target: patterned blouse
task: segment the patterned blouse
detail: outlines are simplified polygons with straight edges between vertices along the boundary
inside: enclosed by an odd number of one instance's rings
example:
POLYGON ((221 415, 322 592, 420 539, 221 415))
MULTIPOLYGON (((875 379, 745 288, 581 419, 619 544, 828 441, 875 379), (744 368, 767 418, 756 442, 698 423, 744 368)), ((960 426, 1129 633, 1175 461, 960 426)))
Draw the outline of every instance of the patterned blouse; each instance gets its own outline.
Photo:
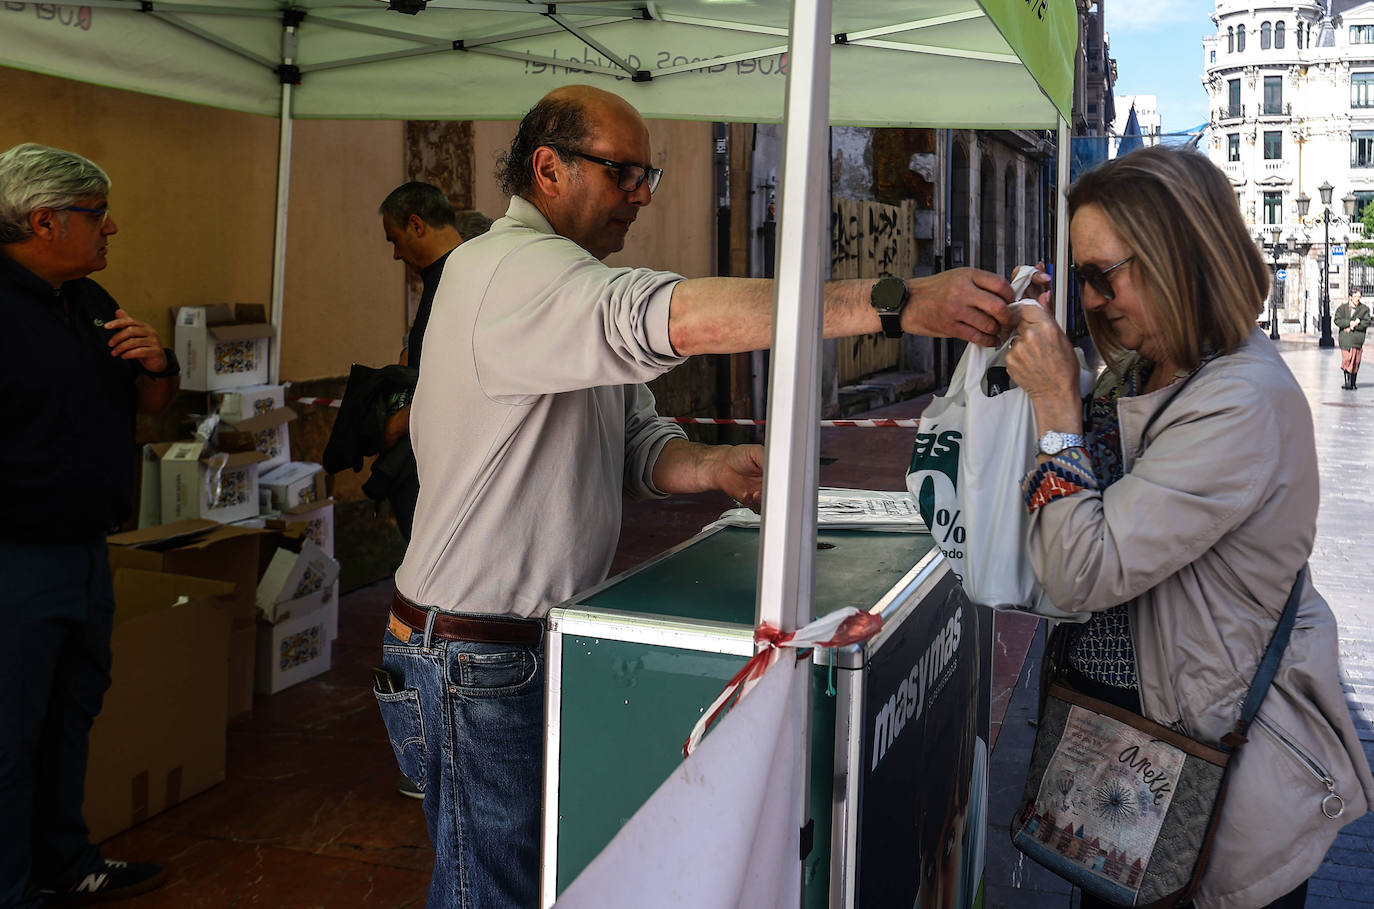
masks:
MULTIPOLYGON (((1120 398, 1139 395, 1149 379, 1154 365, 1142 358, 1129 365, 1120 381, 1089 402, 1086 423, 1087 453, 1071 450, 1050 459, 1026 476, 1022 486, 1028 510, 1032 511, 1057 498, 1086 490, 1104 490, 1124 475, 1117 404, 1120 398)), ((1132 689, 1136 687, 1135 657, 1126 602, 1104 611, 1092 613, 1087 621, 1069 629, 1068 661, 1072 667, 1094 681, 1115 687, 1132 689)))

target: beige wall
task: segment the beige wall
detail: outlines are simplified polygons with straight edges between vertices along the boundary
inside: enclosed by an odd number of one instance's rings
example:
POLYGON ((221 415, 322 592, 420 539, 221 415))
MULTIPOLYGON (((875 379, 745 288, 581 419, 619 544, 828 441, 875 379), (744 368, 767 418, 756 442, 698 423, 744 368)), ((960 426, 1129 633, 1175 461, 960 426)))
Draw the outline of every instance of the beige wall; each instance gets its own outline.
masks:
MULTIPOLYGON (((95 276, 132 314, 153 324, 171 345, 170 307, 221 302, 270 302, 278 124, 271 118, 225 111, 0 67, 0 150, 28 140, 76 151, 99 163, 112 177, 111 212, 120 230, 110 243, 109 267, 95 276)), ((405 327, 403 264, 391 260, 375 211, 382 197, 404 179, 403 124, 399 121, 296 121, 294 125, 281 366, 282 379, 297 381, 346 374, 351 363, 394 363, 405 327)), ((714 273, 715 223, 710 124, 676 121, 649 122, 655 164, 666 169, 662 185, 631 231, 626 249, 606 261, 672 270, 693 278, 714 273)), ((514 135, 514 122, 474 123, 475 206, 495 218, 507 207, 492 177, 496 157, 514 135)))
MULTIPOLYGON (((111 213, 120 231, 110 242, 109 268, 94 276, 133 314, 153 324, 171 345, 169 306, 241 301, 270 303, 278 125, 274 119, 193 105, 0 67, 0 150, 28 140, 73 150, 99 163, 112 176, 111 213)), ((403 178, 400 121, 297 121, 295 128, 289 219, 281 377, 290 381, 345 374, 351 362, 393 363, 404 327, 402 265, 391 261, 375 212, 381 198, 403 178)))
MULTIPOLYGON (((659 120, 649 122, 654 164, 666 172, 651 205, 641 213, 629 234, 625 249, 607 259, 607 264, 641 266, 674 271, 690 278, 713 275, 715 256, 715 209, 711 168, 713 148, 710 123, 659 120)), ((493 218, 505 213, 507 198, 499 191, 492 176, 498 155, 507 148, 517 126, 512 122, 478 122, 474 124, 475 203, 478 210, 493 218)))
POLYGON ((297 121, 294 130, 283 320, 282 375, 289 379, 346 375, 352 362, 379 366, 396 361, 406 327, 403 263, 392 259, 392 249, 385 241, 377 209, 384 196, 404 180, 402 121, 306 121, 297 121))

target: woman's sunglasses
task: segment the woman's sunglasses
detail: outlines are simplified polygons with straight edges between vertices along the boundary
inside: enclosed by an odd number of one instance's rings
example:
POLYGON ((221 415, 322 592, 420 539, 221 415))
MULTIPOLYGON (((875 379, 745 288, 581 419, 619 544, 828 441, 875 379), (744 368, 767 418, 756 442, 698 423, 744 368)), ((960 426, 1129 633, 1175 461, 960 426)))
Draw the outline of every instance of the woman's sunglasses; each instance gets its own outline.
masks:
POLYGON ((1078 281, 1089 286, 1107 301, 1115 299, 1115 292, 1108 276, 1113 272, 1131 261, 1135 257, 1131 255, 1104 269, 1091 264, 1083 265, 1075 264, 1071 266, 1071 272, 1078 281))

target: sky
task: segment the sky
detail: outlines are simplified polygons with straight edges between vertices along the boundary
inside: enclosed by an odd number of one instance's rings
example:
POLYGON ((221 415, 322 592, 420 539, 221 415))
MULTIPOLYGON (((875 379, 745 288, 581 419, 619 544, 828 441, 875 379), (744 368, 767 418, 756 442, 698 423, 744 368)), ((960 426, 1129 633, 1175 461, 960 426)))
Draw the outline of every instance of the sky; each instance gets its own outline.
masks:
POLYGON ((1209 18, 1216 5, 1208 0, 1107 0, 1103 5, 1111 55, 1117 62, 1118 78, 1114 90, 1117 98, 1133 94, 1155 94, 1164 133, 1190 130, 1208 119, 1207 97, 1201 82, 1203 62, 1201 39, 1216 30, 1209 18))

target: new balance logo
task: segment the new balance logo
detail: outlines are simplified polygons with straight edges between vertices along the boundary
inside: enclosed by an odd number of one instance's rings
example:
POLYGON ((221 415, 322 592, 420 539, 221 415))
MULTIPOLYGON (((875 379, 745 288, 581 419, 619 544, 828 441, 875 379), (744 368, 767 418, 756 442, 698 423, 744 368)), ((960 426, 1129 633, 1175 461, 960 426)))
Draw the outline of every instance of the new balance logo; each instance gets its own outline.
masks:
POLYGON ((108 879, 108 875, 104 873, 92 873, 86 875, 86 877, 70 890, 73 893, 98 892, 103 889, 108 879))

